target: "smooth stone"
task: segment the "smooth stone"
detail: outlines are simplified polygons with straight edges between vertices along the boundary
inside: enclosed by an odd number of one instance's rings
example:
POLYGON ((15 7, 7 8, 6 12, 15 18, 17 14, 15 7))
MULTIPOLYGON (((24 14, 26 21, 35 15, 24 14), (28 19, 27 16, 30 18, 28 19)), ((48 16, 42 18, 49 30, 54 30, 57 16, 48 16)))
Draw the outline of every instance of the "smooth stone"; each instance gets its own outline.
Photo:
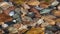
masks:
POLYGON ((44 9, 40 11, 40 14, 50 13, 49 12, 53 9, 44 9))
POLYGON ((32 12, 28 12, 27 15, 28 16, 32 18, 36 15, 32 12))
POLYGON ((2 24, 3 29, 4 28, 8 27, 8 24, 2 24))
POLYGON ((56 0, 53 2, 52 2, 51 6, 55 6, 59 4, 60 3, 56 0))
POLYGON ((20 17, 20 15, 16 13, 17 14, 13 15, 13 19, 14 17, 15 19, 20 17))
POLYGON ((43 8, 36 6, 35 8, 38 10, 42 10, 43 8))
POLYGON ((16 12, 12 11, 8 14, 11 16, 13 16, 15 13, 16 12))

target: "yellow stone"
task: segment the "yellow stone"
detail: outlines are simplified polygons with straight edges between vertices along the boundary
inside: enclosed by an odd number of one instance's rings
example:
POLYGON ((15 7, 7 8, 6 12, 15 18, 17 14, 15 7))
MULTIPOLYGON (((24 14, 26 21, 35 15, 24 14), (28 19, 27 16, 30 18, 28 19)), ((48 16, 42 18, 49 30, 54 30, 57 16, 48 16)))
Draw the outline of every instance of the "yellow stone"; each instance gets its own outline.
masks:
POLYGON ((40 4, 40 2, 38 1, 30 1, 29 0, 28 5, 32 5, 35 6, 40 4))
POLYGON ((39 34, 44 32, 44 28, 38 28, 40 27, 36 28, 31 28, 31 30, 30 30, 25 34, 39 34))

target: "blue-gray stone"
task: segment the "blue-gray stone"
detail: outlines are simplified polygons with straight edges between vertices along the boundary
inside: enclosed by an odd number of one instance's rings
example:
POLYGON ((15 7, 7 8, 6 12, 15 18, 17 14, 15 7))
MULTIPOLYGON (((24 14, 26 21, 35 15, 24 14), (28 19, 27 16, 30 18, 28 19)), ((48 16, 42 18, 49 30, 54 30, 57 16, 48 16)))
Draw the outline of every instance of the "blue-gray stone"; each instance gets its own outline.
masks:
POLYGON ((50 13, 49 12, 53 9, 44 9, 40 11, 40 14, 50 13))
POLYGON ((35 15, 33 12, 28 12, 27 15, 28 16, 33 18, 35 15))

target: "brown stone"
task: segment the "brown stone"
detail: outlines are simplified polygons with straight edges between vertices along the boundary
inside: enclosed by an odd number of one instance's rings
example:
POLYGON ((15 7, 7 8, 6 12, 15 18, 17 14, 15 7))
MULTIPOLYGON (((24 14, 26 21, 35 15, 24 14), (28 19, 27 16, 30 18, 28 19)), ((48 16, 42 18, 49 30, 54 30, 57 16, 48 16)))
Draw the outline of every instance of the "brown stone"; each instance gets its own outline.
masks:
POLYGON ((52 14, 55 16, 60 17, 60 10, 56 10, 52 11, 52 14))
POLYGON ((41 2, 40 5, 40 7, 44 8, 48 8, 49 5, 50 7, 50 4, 46 2, 41 2))
POLYGON ((11 21, 13 19, 11 17, 5 14, 0 14, 0 22, 4 22, 11 21))
POLYGON ((34 8, 31 8, 30 12, 31 11, 35 13, 35 17, 41 17, 40 13, 38 12, 39 11, 34 8))

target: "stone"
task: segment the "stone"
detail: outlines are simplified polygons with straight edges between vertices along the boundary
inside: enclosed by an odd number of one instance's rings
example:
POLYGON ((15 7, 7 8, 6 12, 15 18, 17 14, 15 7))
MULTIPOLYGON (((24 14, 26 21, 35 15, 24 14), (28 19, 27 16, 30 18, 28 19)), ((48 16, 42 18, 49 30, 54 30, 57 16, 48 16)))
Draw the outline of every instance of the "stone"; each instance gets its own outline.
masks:
POLYGON ((32 18, 26 16, 21 19, 24 21, 32 21, 32 18))
POLYGON ((7 2, 1 2, 0 7, 5 10, 9 8, 10 6, 14 6, 13 5, 7 2))
POLYGON ((40 14, 43 14, 51 12, 52 9, 44 9, 40 11, 40 14))
POLYGON ((55 34, 51 31, 46 31, 46 33, 44 34, 55 34))
POLYGON ((16 12, 13 11, 9 12, 9 16, 13 16, 15 13, 16 12))
POLYGON ((19 30, 13 27, 9 27, 8 29, 10 33, 17 33, 18 31, 19 30))
POLYGON ((30 9, 30 6, 29 5, 24 3, 24 4, 21 5, 25 8, 23 9, 30 9))
POLYGON ((13 15, 13 19, 14 17, 15 19, 20 17, 19 14, 18 15, 17 13, 13 15))
POLYGON ((35 8, 38 10, 42 10, 44 8, 37 6, 35 8))
POLYGON ((7 28, 8 26, 8 24, 2 24, 2 26, 3 28, 7 28))
POLYGON ((0 22, 3 22, 12 21, 12 17, 11 17, 8 15, 4 14, 0 14, 0 19, 1 17, 0 22))
POLYGON ((19 14, 20 14, 20 10, 21 12, 20 8, 15 8, 15 12, 19 14))
POLYGON ((21 18, 17 18, 16 21, 18 23, 22 22, 22 19, 21 18))
POLYGON ((40 2, 38 1, 30 1, 29 0, 28 5, 36 6, 40 4, 40 2))
POLYGON ((60 9, 60 5, 56 8, 58 8, 59 11, 60 9))
POLYGON ((49 3, 42 1, 41 1, 39 6, 43 8, 47 8, 51 5, 49 3))
POLYGON ((57 17, 60 17, 60 10, 53 10, 52 12, 52 16, 53 15, 57 17))
POLYGON ((28 16, 32 18, 36 17, 34 16, 36 15, 32 12, 28 12, 27 15, 28 16))
POLYGON ((44 23, 43 19, 39 19, 37 22, 37 24, 41 24, 44 23))
POLYGON ((55 6, 59 4, 60 3, 56 0, 53 2, 52 2, 51 6, 55 6))

